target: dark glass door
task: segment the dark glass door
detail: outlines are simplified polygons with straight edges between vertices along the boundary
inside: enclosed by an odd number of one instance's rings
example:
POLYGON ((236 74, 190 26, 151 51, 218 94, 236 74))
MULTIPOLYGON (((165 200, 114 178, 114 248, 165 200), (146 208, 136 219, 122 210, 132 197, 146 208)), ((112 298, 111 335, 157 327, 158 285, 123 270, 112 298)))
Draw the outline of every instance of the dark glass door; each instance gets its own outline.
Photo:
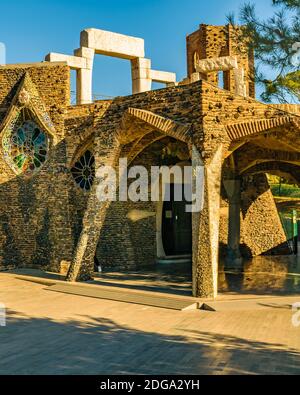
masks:
MULTIPOLYGON (((162 234, 164 248, 167 256, 191 254, 192 252, 192 214, 186 212, 186 205, 187 203, 183 197, 183 201, 174 201, 174 192, 175 188, 174 184, 170 184, 170 201, 165 201, 163 205, 162 234)), ((180 186, 177 185, 176 188, 180 186)))

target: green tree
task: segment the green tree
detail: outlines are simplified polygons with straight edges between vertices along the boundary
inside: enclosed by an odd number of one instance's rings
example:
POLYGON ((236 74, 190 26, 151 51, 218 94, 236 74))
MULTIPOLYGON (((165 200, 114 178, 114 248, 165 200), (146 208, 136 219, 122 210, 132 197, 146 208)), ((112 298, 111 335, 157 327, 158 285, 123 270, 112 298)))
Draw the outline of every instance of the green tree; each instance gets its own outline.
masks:
MULTIPOLYGON (((256 67, 255 78, 257 83, 263 87, 262 100, 266 102, 278 101, 282 103, 300 103, 300 0, 272 0, 274 8, 274 15, 266 19, 262 19, 257 16, 255 5, 248 3, 244 4, 241 9, 239 15, 239 23, 245 26, 240 31, 240 42, 245 39, 249 42, 251 49, 255 50, 256 67)), ((236 25, 234 14, 228 16, 229 23, 236 25)))

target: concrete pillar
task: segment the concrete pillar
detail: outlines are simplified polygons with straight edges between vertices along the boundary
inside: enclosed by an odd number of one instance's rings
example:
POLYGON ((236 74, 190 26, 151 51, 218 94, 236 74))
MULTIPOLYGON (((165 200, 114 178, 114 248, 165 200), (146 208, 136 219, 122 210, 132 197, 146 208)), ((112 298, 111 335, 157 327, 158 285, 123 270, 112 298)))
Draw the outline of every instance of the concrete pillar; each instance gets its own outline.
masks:
POLYGON ((223 159, 223 147, 221 144, 210 160, 204 164, 204 185, 203 208, 198 214, 196 213, 193 214, 193 293, 195 297, 200 297, 204 298, 213 297, 217 297, 218 287, 218 273, 219 251, 219 232, 220 200, 221 175, 223 159))
POLYGON ((57 53, 49 53, 45 58, 46 61, 54 62, 61 61, 66 62, 70 68, 76 70, 77 76, 76 84, 77 88, 76 100, 77 104, 87 104, 92 103, 92 78, 93 66, 95 51, 94 49, 83 47, 74 50, 74 55, 68 55, 57 53))
POLYGON ((88 69, 78 69, 76 72, 76 84, 77 88, 76 95, 76 101, 78 105, 83 104, 87 104, 92 103, 92 70, 88 69))
POLYGON ((151 70, 151 60, 143 58, 137 58, 132 60, 131 59, 132 79, 132 93, 134 94, 143 92, 150 91, 152 87, 151 70))
MULTIPOLYGON (((94 260, 101 230, 105 220, 106 214, 111 202, 110 201, 104 202, 100 201, 97 196, 98 187, 101 179, 97 178, 97 171, 93 187, 90 193, 86 210, 84 215, 82 231, 78 242, 70 268, 66 280, 72 282, 77 280, 81 280, 85 281, 91 279, 94 269, 94 260)), ((108 141, 105 142, 101 141, 96 149, 95 155, 96 169, 98 169, 103 166, 108 166, 115 167, 117 161, 119 157, 120 149, 119 143, 116 141, 108 141), (100 152, 102 155, 97 156, 96 152, 100 152)))
POLYGON ((245 72, 243 68, 234 68, 233 71, 234 75, 235 87, 235 94, 237 95, 246 97, 247 95, 247 88, 245 82, 245 72))
POLYGON ((87 104, 92 103, 92 81, 93 65, 95 52, 93 49, 82 47, 81 48, 74 50, 74 55, 83 58, 85 61, 85 68, 77 69, 77 104, 87 104))
POLYGON ((237 179, 231 180, 225 180, 224 184, 227 194, 229 201, 229 208, 228 231, 228 245, 226 263, 226 268, 239 270, 243 268, 243 263, 240 251, 240 241, 241 219, 241 181, 237 179))

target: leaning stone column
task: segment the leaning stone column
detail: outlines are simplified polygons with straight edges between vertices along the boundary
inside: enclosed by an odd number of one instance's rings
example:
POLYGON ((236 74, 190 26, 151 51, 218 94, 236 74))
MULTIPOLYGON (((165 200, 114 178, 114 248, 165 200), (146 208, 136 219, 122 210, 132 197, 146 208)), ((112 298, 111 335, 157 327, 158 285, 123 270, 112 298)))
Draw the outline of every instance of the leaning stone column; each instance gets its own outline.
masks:
MULTIPOLYGON (((86 281, 92 278, 92 275, 94 271, 94 259, 101 230, 105 220, 106 214, 111 202, 109 201, 99 201, 97 195, 98 186, 101 181, 96 177, 88 202, 87 208, 84 215, 82 231, 77 245, 73 260, 68 273, 66 280, 72 282, 78 280, 86 281)), ((117 141, 111 142, 102 140, 97 148, 95 155, 96 169, 98 169, 103 166, 109 166, 115 168, 120 152, 119 144, 117 141)))
POLYGON ((229 201, 229 207, 228 230, 228 245, 226 263, 226 269, 234 269, 238 270, 242 269, 242 259, 240 251, 240 241, 241 219, 241 181, 237 179, 231 180, 225 180, 224 184, 227 194, 229 201))
POLYGON ((222 156, 223 150, 222 144, 208 162, 204 164, 204 185, 203 208, 198 214, 193 214, 193 231, 194 235, 193 244, 193 292, 194 296, 204 298, 217 296, 218 288, 218 273, 219 251, 219 226, 221 173, 223 158, 222 156))

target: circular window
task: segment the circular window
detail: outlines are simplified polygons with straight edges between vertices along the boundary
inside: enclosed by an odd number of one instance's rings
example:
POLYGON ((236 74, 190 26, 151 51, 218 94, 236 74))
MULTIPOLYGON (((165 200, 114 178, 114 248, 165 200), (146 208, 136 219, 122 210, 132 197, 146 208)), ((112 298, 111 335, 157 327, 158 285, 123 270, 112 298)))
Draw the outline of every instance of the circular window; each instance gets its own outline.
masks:
POLYGON ((20 122, 10 125, 4 134, 2 141, 5 159, 15 172, 18 174, 24 173, 30 175, 40 168, 46 160, 49 146, 47 135, 44 132, 35 122, 31 120, 20 122))
POLYGON ((79 159, 74 165, 71 171, 75 181, 78 186, 84 190, 89 191, 92 187, 95 176, 95 162, 94 155, 88 149, 79 159))

